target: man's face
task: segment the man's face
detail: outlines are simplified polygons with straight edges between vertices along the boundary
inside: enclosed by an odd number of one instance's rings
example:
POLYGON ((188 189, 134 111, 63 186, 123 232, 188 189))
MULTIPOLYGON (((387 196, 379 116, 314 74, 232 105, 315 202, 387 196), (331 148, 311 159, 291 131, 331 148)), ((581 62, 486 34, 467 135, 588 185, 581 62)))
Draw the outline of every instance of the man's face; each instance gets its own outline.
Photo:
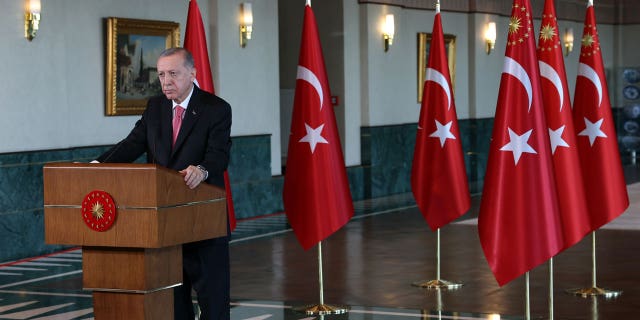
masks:
POLYGON ((181 103, 188 96, 194 81, 196 73, 195 69, 185 67, 183 54, 180 53, 158 58, 157 65, 158 76, 162 87, 162 91, 167 98, 173 100, 177 103, 181 103))

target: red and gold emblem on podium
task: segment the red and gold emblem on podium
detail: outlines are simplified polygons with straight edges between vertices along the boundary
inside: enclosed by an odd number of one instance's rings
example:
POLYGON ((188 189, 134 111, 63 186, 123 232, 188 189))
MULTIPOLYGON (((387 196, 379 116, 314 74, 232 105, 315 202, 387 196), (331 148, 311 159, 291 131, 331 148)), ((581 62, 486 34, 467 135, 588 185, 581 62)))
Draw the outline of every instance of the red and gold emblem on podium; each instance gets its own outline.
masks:
POLYGON ((114 222, 116 218, 116 206, 111 196, 107 192, 99 190, 94 190, 85 196, 82 203, 82 218, 87 226, 96 231, 102 232, 108 230, 114 222))

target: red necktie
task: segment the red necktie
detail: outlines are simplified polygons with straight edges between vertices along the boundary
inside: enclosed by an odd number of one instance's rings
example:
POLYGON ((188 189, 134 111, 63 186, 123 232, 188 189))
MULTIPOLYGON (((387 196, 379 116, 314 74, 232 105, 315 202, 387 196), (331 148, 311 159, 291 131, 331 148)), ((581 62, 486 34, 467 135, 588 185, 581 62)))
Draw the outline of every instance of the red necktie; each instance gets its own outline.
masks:
POLYGON ((172 123, 173 131, 172 147, 175 145, 182 121, 182 116, 184 112, 184 108, 183 108, 179 105, 175 107, 175 112, 172 123))

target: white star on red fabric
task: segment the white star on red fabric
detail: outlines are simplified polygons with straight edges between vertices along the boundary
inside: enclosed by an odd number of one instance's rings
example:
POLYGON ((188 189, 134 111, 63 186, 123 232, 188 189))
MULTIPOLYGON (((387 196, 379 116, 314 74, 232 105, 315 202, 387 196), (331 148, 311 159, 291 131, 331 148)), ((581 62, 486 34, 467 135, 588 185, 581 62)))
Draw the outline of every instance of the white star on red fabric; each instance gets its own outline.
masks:
POLYGON ((537 152, 527 143, 533 130, 532 129, 521 135, 516 134, 512 129, 508 128, 510 140, 511 141, 499 149, 502 151, 509 151, 513 152, 513 155, 516 166, 523 152, 524 153, 530 153, 537 154, 537 152))
POLYGON ((447 124, 443 126, 438 120, 435 120, 436 130, 436 131, 432 133, 429 137, 439 138, 442 149, 443 148, 446 141, 446 139, 456 139, 456 138, 451 132, 452 121, 448 122, 447 124))
POLYGON ((598 120, 599 121, 593 122, 589 121, 585 116, 584 120, 586 128, 577 135, 582 136, 588 136, 589 138, 590 144, 592 147, 597 137, 599 137, 606 138, 607 136, 600 128, 602 124, 604 119, 603 118, 598 120))
POLYGON ((550 129, 552 128, 547 129, 549 130, 550 143, 551 141, 552 154, 555 154, 556 148, 560 146, 561 147, 570 147, 568 144, 562 137, 563 132, 565 128, 565 125, 564 125, 555 130, 550 129))
POLYGON ((312 128, 312 127, 305 123, 305 127, 307 134, 303 138, 298 141, 301 142, 308 142, 312 153, 314 153, 317 143, 323 143, 328 144, 329 142, 321 135, 322 129, 323 131, 324 124, 323 124, 316 128, 312 128))

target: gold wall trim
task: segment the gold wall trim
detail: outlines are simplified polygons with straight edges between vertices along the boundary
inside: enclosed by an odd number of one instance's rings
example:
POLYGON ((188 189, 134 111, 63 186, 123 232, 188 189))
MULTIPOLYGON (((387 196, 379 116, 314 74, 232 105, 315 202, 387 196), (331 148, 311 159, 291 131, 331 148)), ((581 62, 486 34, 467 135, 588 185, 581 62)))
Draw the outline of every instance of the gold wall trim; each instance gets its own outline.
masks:
MULTIPOLYGON (((598 24, 640 24, 640 1, 636 0, 594 0, 598 24)), ((470 13, 483 13, 510 16, 511 12, 511 1, 503 0, 448 0, 441 2, 441 11, 448 11, 470 13)), ((581 22, 584 21, 586 9, 586 0, 555 0, 557 15, 560 20, 564 20, 581 22)), ((415 0, 357 0, 362 4, 379 4, 397 6, 410 9, 435 10, 435 1, 415 0)), ((532 11, 541 13, 543 12, 544 0, 532 0, 532 11)))

